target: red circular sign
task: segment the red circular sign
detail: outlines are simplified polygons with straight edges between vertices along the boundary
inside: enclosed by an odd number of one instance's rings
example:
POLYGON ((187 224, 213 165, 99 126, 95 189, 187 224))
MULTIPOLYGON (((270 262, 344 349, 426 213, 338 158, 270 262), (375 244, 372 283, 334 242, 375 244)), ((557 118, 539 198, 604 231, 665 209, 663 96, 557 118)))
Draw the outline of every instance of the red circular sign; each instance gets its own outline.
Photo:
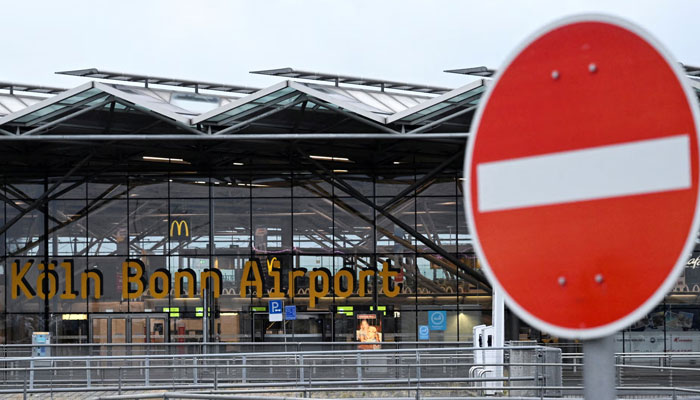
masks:
POLYGON ((485 272, 497 290, 503 290, 510 307, 529 324, 559 337, 592 338, 611 334, 642 318, 674 285, 693 246, 698 224, 698 104, 679 66, 658 43, 640 29, 624 21, 604 16, 580 16, 561 21, 536 34, 515 52, 499 70, 474 119, 465 164, 465 200, 469 222, 485 272))

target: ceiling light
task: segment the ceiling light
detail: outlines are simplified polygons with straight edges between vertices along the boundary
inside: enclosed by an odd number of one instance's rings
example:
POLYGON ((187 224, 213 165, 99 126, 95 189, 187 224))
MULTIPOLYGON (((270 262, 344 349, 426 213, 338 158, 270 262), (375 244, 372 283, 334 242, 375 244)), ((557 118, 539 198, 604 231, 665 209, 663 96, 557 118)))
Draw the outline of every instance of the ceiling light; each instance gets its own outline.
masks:
POLYGON ((143 156, 142 158, 144 161, 157 162, 175 163, 184 164, 190 164, 190 163, 180 158, 170 158, 151 156, 143 156))
POLYGON ((238 183, 238 186, 253 187, 269 187, 268 185, 260 184, 254 184, 238 183))
POLYGON ((243 166, 244 164, 245 163, 237 162, 233 162, 233 165, 238 166, 243 166))
POLYGON ((347 173, 348 171, 349 170, 339 169, 334 169, 333 172, 336 173, 347 173))
POLYGON ((311 159, 327 161, 346 162, 353 162, 349 159, 344 157, 321 156, 319 155, 311 155, 309 156, 311 159))

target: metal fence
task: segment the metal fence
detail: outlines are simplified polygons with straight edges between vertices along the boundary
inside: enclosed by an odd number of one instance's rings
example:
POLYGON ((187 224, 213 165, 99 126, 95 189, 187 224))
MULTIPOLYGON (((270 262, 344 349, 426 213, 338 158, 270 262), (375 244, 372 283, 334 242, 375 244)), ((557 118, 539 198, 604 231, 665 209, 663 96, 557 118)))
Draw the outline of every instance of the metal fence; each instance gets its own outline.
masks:
MULTIPOLYGON (((431 393, 451 398, 485 395, 522 396, 557 396, 581 394, 583 356, 579 353, 562 354, 553 362, 548 356, 553 349, 539 346, 520 346, 486 350, 503 352, 504 363, 477 362, 478 349, 459 343, 384 343, 380 349, 358 349, 359 343, 281 343, 194 344, 102 345, 49 345, 52 357, 30 357, 32 346, 8 345, 0 348, 7 355, 0 360, 0 393, 26 393, 84 391, 111 391, 121 394, 129 391, 130 395, 149 390, 167 390, 173 399, 184 391, 199 390, 212 395, 233 396, 243 393, 287 394, 361 391, 380 392, 420 397, 431 393), (503 375, 474 373, 488 367, 502 367, 503 375)), ((619 393, 673 396, 683 394, 700 396, 700 368, 694 365, 700 360, 700 353, 618 353, 616 357, 616 376, 619 393)))

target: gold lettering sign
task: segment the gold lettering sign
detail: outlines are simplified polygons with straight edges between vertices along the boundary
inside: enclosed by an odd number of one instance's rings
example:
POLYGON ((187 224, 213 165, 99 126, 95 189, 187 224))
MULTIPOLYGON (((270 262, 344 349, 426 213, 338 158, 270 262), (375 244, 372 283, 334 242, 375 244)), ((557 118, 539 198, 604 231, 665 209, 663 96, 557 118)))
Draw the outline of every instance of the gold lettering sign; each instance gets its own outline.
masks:
MULTIPOLYGON (((367 279, 375 275, 381 278, 382 293, 388 297, 396 297, 400 292, 399 285, 395 284, 395 279, 400 273, 399 269, 391 268, 388 262, 383 262, 381 271, 373 269, 364 269, 359 271, 359 279, 356 272, 349 268, 342 268, 333 276, 327 268, 316 268, 308 272, 309 282, 308 293, 310 307, 315 307, 318 301, 329 294, 332 286, 336 296, 346 298, 352 295, 357 287, 358 296, 363 297, 367 295, 367 279)), ((246 261, 243 271, 240 287, 240 296, 244 298, 251 295, 262 299, 265 292, 261 269, 256 260, 246 261)), ((269 297, 274 298, 285 296, 281 291, 281 282, 282 274, 278 259, 274 258, 267 263, 269 276, 272 277, 272 286, 269 293, 269 297)), ((297 285, 298 279, 307 276, 307 270, 303 268, 294 268, 288 271, 288 295, 291 299, 297 292, 297 285)))
MULTIPOLYGON (((62 299, 76 299, 79 294, 83 300, 92 294, 93 299, 99 299, 104 293, 104 281, 102 272, 97 268, 88 269, 80 274, 80 288, 77 292, 73 285, 73 260, 68 259, 58 263, 52 260, 48 265, 41 263, 35 266, 39 272, 34 286, 27 278, 35 263, 31 258, 22 264, 16 259, 11 265, 10 293, 12 299, 16 299, 23 295, 27 299, 38 297, 42 299, 51 299, 57 295, 62 299), (57 292, 61 278, 64 283, 64 289, 62 293, 57 292)), ((165 298, 170 293, 171 281, 171 276, 168 270, 163 268, 155 270, 149 279, 144 263, 137 259, 128 259, 122 263, 122 300, 136 299, 142 296, 147 289, 153 298, 165 298)), ((197 289, 197 277, 193 269, 180 269, 175 274, 175 296, 182 297, 183 282, 187 284, 186 297, 195 298, 198 294, 197 289)), ((206 268, 200 273, 201 293, 205 290, 211 290, 214 298, 219 298, 222 292, 223 284, 222 274, 217 268, 211 269, 206 268)))

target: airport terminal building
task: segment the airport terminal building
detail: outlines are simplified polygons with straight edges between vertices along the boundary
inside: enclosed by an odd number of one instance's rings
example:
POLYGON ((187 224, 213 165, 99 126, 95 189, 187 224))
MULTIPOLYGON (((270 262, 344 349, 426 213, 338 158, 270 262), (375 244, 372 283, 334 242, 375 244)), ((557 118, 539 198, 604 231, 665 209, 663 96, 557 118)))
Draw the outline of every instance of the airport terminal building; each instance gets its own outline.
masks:
MULTIPOLYGON (((29 343, 34 331, 50 332, 53 343, 116 343, 302 341, 364 341, 382 342, 426 340, 420 329, 427 325, 431 341, 471 341, 473 326, 491 323, 491 287, 480 270, 464 214, 462 168, 470 124, 493 71, 482 67, 451 71, 464 75, 465 85, 457 89, 294 70, 290 68, 254 72, 269 75, 273 86, 258 88, 111 72, 94 69, 61 72, 85 81, 71 89, 0 82, 0 167, 2 171, 0 221, 0 344, 29 343), (270 321, 268 306, 273 298, 297 308, 295 321, 270 321), (441 325, 427 319, 432 310, 444 312, 441 325)), ((653 313, 619 336, 627 351, 700 351, 700 248, 696 249, 676 287, 653 313)), ((508 313, 505 339, 557 340, 532 329, 508 313)), ((699 70, 685 67, 693 85, 700 94, 700 82, 691 79, 699 70)))

